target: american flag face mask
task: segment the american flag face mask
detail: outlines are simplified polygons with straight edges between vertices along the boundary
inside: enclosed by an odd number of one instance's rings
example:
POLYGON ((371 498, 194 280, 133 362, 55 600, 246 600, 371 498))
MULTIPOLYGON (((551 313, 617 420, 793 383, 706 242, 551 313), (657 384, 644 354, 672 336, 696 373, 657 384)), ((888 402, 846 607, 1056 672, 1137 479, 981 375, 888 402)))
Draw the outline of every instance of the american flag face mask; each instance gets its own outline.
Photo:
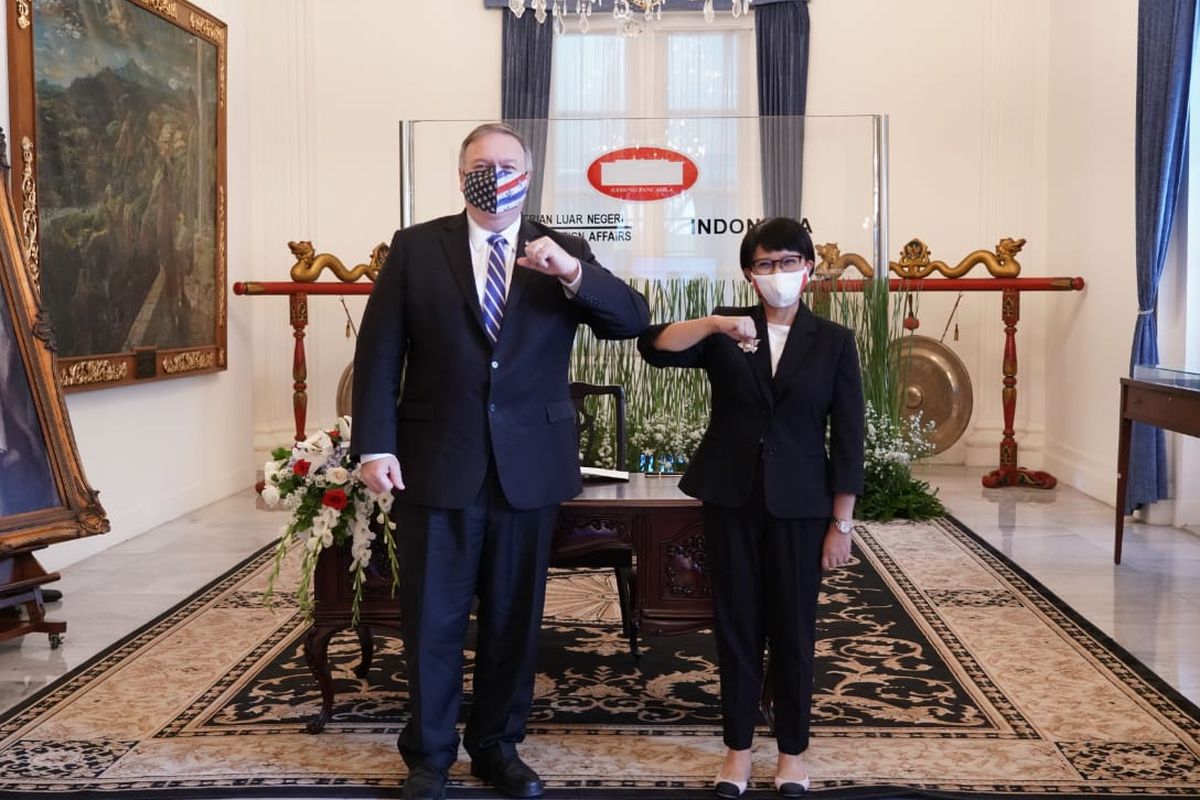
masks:
POLYGON ((528 173, 514 171, 492 166, 484 166, 465 174, 464 195, 467 202, 485 212, 492 214, 500 214, 519 207, 525 198, 529 181, 528 173))

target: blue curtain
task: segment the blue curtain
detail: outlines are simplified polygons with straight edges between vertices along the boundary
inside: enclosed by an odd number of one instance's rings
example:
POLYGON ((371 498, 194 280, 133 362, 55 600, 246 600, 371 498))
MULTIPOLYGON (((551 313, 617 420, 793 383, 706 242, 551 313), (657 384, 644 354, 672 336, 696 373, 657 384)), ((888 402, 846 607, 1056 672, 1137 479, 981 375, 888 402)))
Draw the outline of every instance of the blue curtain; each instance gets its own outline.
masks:
MULTIPOLYGON (((1136 264, 1138 311, 1133 337, 1130 374, 1137 365, 1159 365, 1156 309, 1159 284, 1166 256, 1186 148, 1189 89, 1193 46, 1196 32, 1196 0, 1140 0, 1139 9, 1137 72, 1135 180, 1136 192, 1136 264)), ((1161 429, 1134 422, 1132 433, 1128 485, 1124 513, 1130 513, 1137 507, 1166 497, 1168 489, 1165 438, 1161 429)))
POLYGON ((537 23, 531 11, 518 18, 505 10, 502 25, 502 54, 501 115, 504 120, 522 132, 526 139, 532 155, 532 177, 525 206, 525 214, 539 214, 540 209, 546 150, 551 81, 553 25, 537 23))
POLYGON ((759 0, 754 5, 758 84, 760 127, 764 212, 766 216, 801 217, 804 123, 802 118, 806 105, 810 23, 807 0, 759 0))

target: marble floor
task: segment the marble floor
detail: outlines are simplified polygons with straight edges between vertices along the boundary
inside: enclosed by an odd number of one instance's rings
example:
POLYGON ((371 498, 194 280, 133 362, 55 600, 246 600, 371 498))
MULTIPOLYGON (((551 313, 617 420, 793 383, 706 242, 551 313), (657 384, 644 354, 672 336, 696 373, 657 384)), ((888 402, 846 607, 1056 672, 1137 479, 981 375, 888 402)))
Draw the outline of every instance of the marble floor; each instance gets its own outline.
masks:
MULTIPOLYGON (((1031 489, 985 490, 979 484, 980 468, 927 467, 919 474, 934 485, 952 515, 990 542, 1194 702, 1200 703, 1200 568, 1200 533, 1130 522, 1127 526, 1123 564, 1112 564, 1112 508, 1066 486, 1050 492, 1031 489)), ((284 518, 278 513, 256 510, 256 497, 248 490, 209 505, 62 570, 63 601, 47 606, 53 618, 67 620, 70 626, 60 649, 51 650, 44 634, 0 643, 0 711, 7 709, 177 603, 276 537, 284 518)))

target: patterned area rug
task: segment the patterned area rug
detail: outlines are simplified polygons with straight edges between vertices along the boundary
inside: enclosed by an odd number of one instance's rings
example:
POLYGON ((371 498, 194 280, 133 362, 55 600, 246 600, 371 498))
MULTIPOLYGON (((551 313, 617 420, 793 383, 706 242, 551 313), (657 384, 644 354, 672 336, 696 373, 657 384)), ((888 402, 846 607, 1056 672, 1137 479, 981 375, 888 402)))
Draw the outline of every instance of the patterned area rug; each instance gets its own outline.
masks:
MULTIPOLYGON (((833 797, 1102 798, 1200 796, 1200 712, 1007 560, 953 520, 870 525, 859 528, 854 563, 828 577, 823 591, 813 743, 807 755, 816 795, 833 797)), ((338 692, 334 718, 320 736, 304 733, 304 725, 319 709, 319 694, 305 667, 301 643, 306 626, 293 608, 260 605, 271 554, 264 550, 165 615, 0 718, 0 797, 393 797, 405 775, 393 742, 407 715, 400 641, 377 636, 375 664, 366 679, 354 677, 359 643, 349 632, 331 643, 338 692)), ((619 631, 615 589, 605 572, 555 573, 550 580, 541 667, 524 755, 547 779, 550 797, 707 797, 721 754, 714 647, 709 634, 649 638, 635 664, 619 631)), ((755 787, 768 796, 774 749, 765 732, 756 747, 755 787)), ((452 773, 451 797, 491 797, 468 773, 465 755, 452 773)))

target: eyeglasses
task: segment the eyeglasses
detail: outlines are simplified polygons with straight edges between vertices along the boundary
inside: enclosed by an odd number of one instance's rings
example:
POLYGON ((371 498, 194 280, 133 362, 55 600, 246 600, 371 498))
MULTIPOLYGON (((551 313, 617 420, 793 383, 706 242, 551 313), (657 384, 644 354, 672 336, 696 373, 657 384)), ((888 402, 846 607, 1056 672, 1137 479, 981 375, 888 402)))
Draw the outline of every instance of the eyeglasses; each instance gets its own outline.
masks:
POLYGON ((801 256, 793 255, 788 255, 778 259, 761 259, 751 262, 750 271, 756 275, 769 275, 778 270, 784 272, 795 272, 804 268, 805 262, 801 256))

